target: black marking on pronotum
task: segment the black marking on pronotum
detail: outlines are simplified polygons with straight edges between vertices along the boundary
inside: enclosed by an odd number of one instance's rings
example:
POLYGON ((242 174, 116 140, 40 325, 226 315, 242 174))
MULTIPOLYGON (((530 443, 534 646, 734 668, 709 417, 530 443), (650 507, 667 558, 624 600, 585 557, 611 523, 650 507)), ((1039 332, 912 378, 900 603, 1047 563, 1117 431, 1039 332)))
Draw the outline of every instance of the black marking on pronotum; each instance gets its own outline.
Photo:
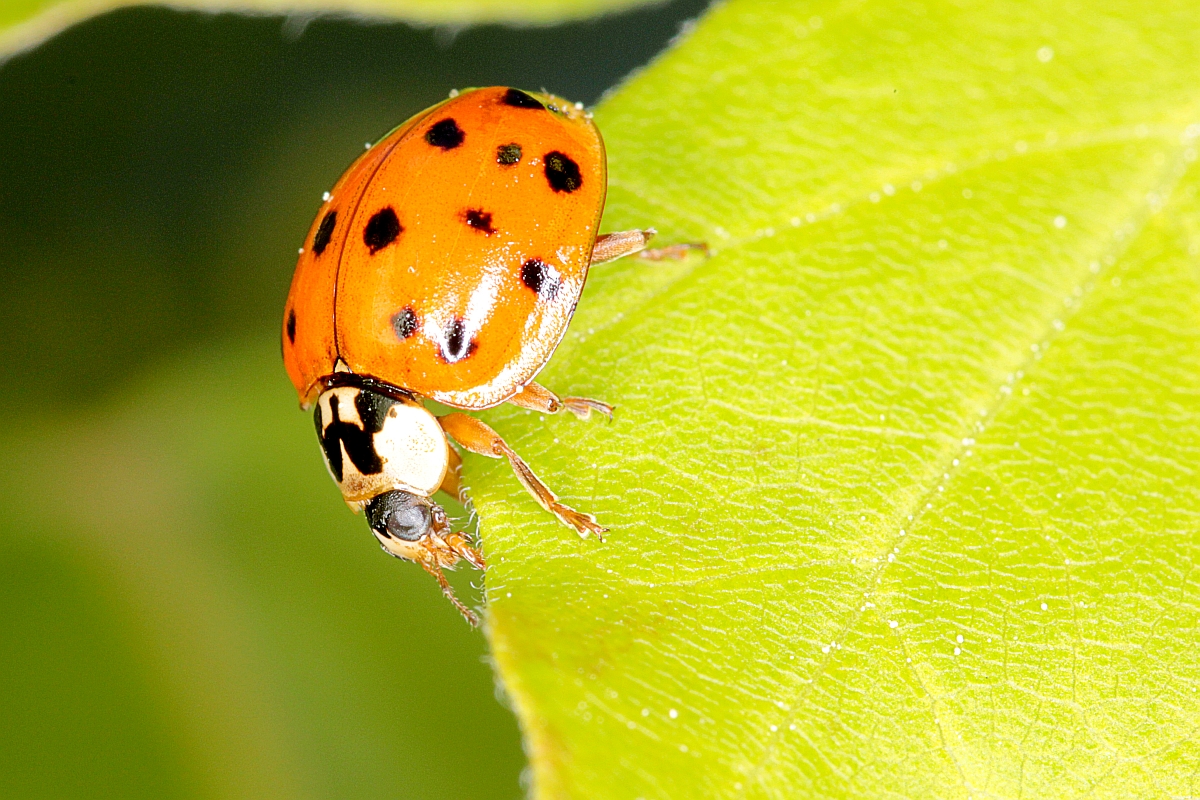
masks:
POLYGON ((520 145, 515 143, 502 145, 497 148, 496 162, 502 165, 511 165, 519 162, 522 155, 522 149, 520 145))
POLYGON ((572 192, 579 188, 582 184, 581 174, 577 163, 567 155, 559 151, 552 151, 544 156, 544 169, 546 177, 550 185, 555 192, 572 192))
POLYGON ((403 230, 395 211, 390 206, 377 211, 370 219, 364 229, 364 242, 372 255, 393 242, 403 230))
POLYGON ((429 144, 445 150, 453 149, 461 145, 465 137, 464 133, 459 127, 454 119, 448 118, 435 123, 425 134, 425 139, 429 144))
POLYGON ((336 224, 337 214, 336 210, 330 210, 323 217, 313 238, 312 249, 314 255, 319 256, 323 253, 330 241, 336 224))
POLYGON ((526 261, 522 266, 521 275, 523 283, 530 289, 547 300, 552 299, 559 289, 557 277, 553 275, 549 267, 540 259, 534 258, 526 261))
POLYGON ((355 402, 356 409, 367 430, 372 434, 377 433, 381 430, 389 412, 396 402, 390 398, 373 392, 363 391, 356 397, 355 402))
POLYGON ((513 88, 509 88, 503 98, 502 102, 507 105, 519 108, 544 110, 545 106, 538 100, 523 91, 513 88))
POLYGON ((492 225, 492 214, 478 209, 469 209, 463 213, 467 225, 488 235, 495 233, 495 229, 492 225))
POLYGON ((393 315, 391 321, 394 330, 397 337, 402 340, 409 338, 419 329, 419 321, 412 307, 406 307, 393 315))
POLYGON ((290 343, 294 345, 296 333, 297 317, 294 309, 290 309, 288 315, 286 326, 286 332, 290 343))
POLYGON ((388 412, 396 403, 394 399, 366 390, 360 390, 355 397, 355 408, 362 423, 362 427, 341 419, 339 408, 339 396, 334 394, 329 397, 330 422, 323 426, 322 409, 319 403, 314 416, 318 437, 332 473, 339 484, 343 480, 344 468, 342 453, 343 448, 357 470, 364 475, 379 474, 383 468, 382 459, 374 447, 373 438, 382 428, 388 412))
POLYGON ((475 340, 467 340, 464 320, 455 319, 447 330, 442 350, 442 357, 448 363, 455 363, 471 355, 478 348, 475 340))

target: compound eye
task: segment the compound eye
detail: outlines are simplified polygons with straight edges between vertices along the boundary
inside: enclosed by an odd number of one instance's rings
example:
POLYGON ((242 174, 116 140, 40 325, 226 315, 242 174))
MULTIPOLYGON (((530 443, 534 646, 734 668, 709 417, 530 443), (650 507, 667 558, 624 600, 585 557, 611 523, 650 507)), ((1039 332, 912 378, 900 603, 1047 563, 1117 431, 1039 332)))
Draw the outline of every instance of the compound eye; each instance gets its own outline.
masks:
POLYGON ((396 490, 377 496, 368 503, 365 510, 369 525, 379 536, 407 541, 416 541, 428 534, 432 526, 432 514, 429 500, 407 492, 396 490))

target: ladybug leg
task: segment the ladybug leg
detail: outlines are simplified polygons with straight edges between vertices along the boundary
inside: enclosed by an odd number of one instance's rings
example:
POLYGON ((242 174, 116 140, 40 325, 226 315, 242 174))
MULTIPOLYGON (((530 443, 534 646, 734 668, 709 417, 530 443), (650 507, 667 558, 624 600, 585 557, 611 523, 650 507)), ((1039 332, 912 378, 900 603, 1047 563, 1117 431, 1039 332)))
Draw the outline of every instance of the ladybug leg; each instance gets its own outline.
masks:
POLYGON ((459 532, 454 532, 441 537, 443 545, 455 557, 465 560, 478 570, 486 571, 486 563, 480 551, 472 546, 466 534, 459 532))
POLYGON ((659 248, 646 249, 639 252, 637 257, 645 260, 658 261, 670 259, 675 260, 684 259, 691 251, 698 251, 707 256, 710 252, 707 244, 703 242, 673 244, 659 248))
POLYGON ((613 407, 603 402, 581 397, 559 397, 549 390, 536 383, 531 383, 523 390, 507 401, 517 406, 547 414, 554 414, 564 409, 568 410, 580 419, 588 419, 592 411, 597 411, 612 420, 613 407))
POLYGON ((648 242, 657 233, 652 227, 644 230, 634 230, 601 235, 596 238, 590 265, 593 266, 636 253, 641 259, 656 261, 669 259, 678 260, 683 258, 692 251, 698 251, 707 255, 709 251, 708 245, 702 242, 694 243, 681 243, 659 248, 645 249, 648 242))
POLYGON ((652 228, 642 230, 634 230, 598 235, 595 241, 590 265, 593 266, 635 253, 644 249, 649 241, 657 232, 652 228))
MULTIPOLYGON (((486 570, 486 564, 481 553, 472 546, 466 534, 452 531, 444 511, 441 507, 434 504, 432 518, 432 531, 419 541, 434 558, 435 565, 449 567, 453 567, 461 558, 480 570, 486 570)), ((457 464, 461 466, 461 459, 454 453, 457 464)))
POLYGON ((435 558, 422 559, 417 562, 431 575, 436 579, 444 595, 455 607, 472 627, 479 626, 479 617, 461 601, 457 597, 447 580, 435 558))
POLYGON ((463 533, 432 532, 415 543, 408 543, 406 547, 389 546, 390 540, 379 540, 383 549, 392 556, 416 562, 436 579, 443 593, 473 627, 480 623, 477 615, 458 599, 443 573, 441 568, 453 568, 461 558, 482 571, 486 566, 481 554, 469 544, 467 537, 463 533))
POLYGON ((462 460, 458 453, 449 447, 449 466, 439 490, 456 498, 460 503, 467 504, 469 500, 461 480, 461 472, 462 460))
POLYGON ((554 493, 536 476, 528 465, 501 438, 494 430, 475 418, 462 413, 452 413, 438 418, 443 430, 463 447, 469 451, 492 458, 506 457, 520 482, 541 506, 552 513, 565 524, 573 528, 585 539, 590 533, 603 541, 602 534, 608 530, 597 523, 592 515, 576 511, 559 502, 554 493))
POLYGON ((478 569, 485 570, 486 564, 481 553, 473 547, 465 533, 452 532, 441 507, 434 505, 432 530, 415 543, 407 543, 405 547, 397 547, 392 539, 378 539, 384 549, 395 556, 415 561, 436 579, 444 595, 473 627, 479 624, 478 616, 457 597, 444 575, 442 568, 452 568, 462 559, 478 569))

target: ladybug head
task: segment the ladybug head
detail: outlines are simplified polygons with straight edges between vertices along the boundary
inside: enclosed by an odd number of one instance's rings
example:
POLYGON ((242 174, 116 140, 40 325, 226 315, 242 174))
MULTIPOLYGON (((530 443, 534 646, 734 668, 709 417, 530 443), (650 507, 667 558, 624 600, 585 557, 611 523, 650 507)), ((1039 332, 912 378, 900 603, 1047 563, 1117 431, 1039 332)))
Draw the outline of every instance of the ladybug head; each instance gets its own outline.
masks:
POLYGON ((417 562, 436 578, 444 594, 473 626, 480 621, 475 613, 458 599, 441 570, 444 566, 451 569, 461 558, 480 570, 485 568, 483 556, 470 542, 465 534, 452 532, 443 509, 427 497, 400 490, 392 490, 375 497, 365 504, 365 512, 369 526, 384 550, 392 555, 417 562))
POLYGON ((417 542, 433 531, 441 531, 447 527, 443 510, 429 499, 401 490, 393 490, 379 495, 368 502, 365 507, 366 518, 372 530, 380 540, 392 539, 404 542, 417 542))

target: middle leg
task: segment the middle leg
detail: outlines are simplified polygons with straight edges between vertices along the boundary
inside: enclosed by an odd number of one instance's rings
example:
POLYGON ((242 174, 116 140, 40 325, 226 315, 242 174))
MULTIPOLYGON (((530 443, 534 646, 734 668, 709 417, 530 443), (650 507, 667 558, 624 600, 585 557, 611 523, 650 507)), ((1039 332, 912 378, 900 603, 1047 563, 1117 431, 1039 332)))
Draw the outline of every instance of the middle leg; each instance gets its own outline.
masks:
POLYGON ((592 411, 596 411, 612 419, 613 407, 603 402, 581 397, 566 397, 560 398, 552 392, 536 383, 530 383, 519 393, 507 401, 517 406, 547 414, 555 414, 565 408, 580 419, 588 419, 592 411))
POLYGON ((452 413, 439 418, 439 422, 446 433, 467 450, 485 456, 495 458, 503 457, 507 459, 518 479, 525 488, 543 508, 552 513, 561 521, 574 529, 584 538, 591 534, 602 540, 607 529, 599 524, 592 515, 577 511, 561 503, 555 495, 533 472, 526 462, 502 440, 500 436, 487 425, 475 418, 463 413, 452 413))

